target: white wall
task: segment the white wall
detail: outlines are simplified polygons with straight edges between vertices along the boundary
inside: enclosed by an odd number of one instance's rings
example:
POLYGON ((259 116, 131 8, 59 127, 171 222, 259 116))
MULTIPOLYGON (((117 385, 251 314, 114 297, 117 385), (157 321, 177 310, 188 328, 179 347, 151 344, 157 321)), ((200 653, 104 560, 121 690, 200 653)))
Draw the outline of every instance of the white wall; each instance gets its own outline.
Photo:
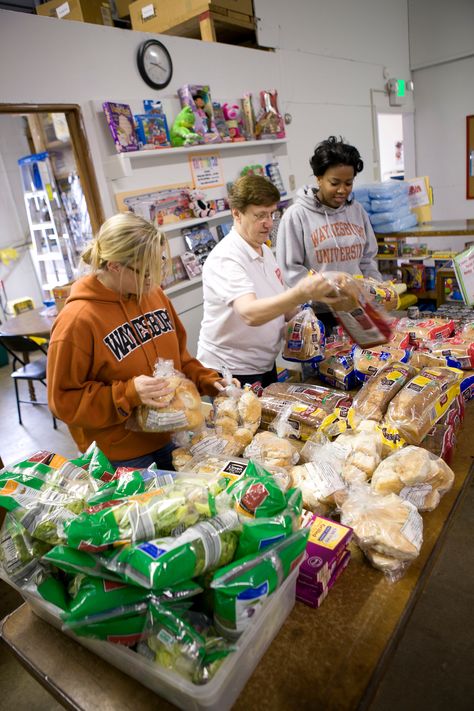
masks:
POLYGON ((410 49, 414 80, 416 153, 417 171, 419 175, 429 175, 434 191, 433 220, 474 218, 474 200, 466 200, 466 115, 474 113, 473 77, 474 73, 474 2, 470 0, 453 0, 448 4, 434 3, 429 0, 409 0, 410 49))
POLYGON ((0 277, 4 282, 8 301, 27 296, 31 297, 37 306, 41 306, 41 292, 31 258, 28 249, 24 246, 29 240, 28 222, 24 202, 19 167, 17 163, 18 158, 28 155, 30 151, 23 127, 22 118, 13 116, 0 115, 0 249, 5 249, 11 247, 17 248, 19 258, 7 264, 0 262, 0 277))

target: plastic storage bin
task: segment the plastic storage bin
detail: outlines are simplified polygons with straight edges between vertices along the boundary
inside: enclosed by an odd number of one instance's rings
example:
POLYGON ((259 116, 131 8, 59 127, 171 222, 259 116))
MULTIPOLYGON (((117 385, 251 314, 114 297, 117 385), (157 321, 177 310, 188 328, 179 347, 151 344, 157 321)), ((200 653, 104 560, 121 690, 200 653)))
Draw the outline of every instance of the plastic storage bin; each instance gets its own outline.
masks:
MULTIPOLYGON (((296 582, 299 570, 299 565, 288 577, 279 590, 269 597, 252 626, 239 638, 236 651, 227 657, 213 679, 205 685, 201 686, 192 684, 175 673, 163 668, 123 646, 83 637, 78 637, 68 630, 64 632, 85 647, 185 711, 226 711, 230 709, 260 660, 294 606, 296 582)), ((47 622, 60 629, 62 625, 57 608, 34 595, 16 588, 37 615, 47 622)), ((13 585, 8 579, 4 578, 8 584, 13 585)))

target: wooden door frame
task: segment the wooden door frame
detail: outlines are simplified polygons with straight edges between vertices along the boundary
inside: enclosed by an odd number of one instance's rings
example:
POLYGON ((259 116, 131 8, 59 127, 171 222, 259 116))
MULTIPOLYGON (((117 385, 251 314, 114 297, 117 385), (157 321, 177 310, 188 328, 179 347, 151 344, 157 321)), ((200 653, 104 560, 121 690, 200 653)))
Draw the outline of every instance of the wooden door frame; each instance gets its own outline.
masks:
POLYGON ((28 114, 51 113, 65 113, 80 181, 86 202, 93 232, 97 233, 105 219, 97 181, 94 169, 80 106, 76 104, 12 104, 0 103, 0 114, 28 114))

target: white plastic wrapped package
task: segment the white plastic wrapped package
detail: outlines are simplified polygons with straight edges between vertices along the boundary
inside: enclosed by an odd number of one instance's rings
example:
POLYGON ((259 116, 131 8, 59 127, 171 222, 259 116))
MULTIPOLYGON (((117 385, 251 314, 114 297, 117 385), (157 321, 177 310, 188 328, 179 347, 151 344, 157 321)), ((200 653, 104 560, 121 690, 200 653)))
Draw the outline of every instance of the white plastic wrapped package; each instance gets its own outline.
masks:
POLYGON ((312 452, 313 460, 293 467, 290 472, 292 479, 293 486, 298 487, 301 491, 303 499, 303 507, 308 510, 324 516, 340 501, 346 490, 346 485, 341 475, 344 459, 343 449, 338 449, 328 442, 321 439, 321 444, 312 443, 312 452))
POLYGON ((390 180, 382 182, 374 183, 367 186, 368 197, 372 200, 387 200, 392 199, 398 196, 402 196, 408 197, 409 189, 409 184, 398 180, 390 180))
POLYGON ((375 212, 370 214, 370 222, 374 227, 387 222, 392 222, 396 220, 401 219, 407 216, 412 214, 409 205, 403 205, 397 209, 393 210, 389 210, 384 212, 375 212))
POLYGON ((372 491, 377 494, 385 494, 392 493, 399 494, 401 498, 410 501, 420 511, 430 511, 437 507, 442 495, 452 487, 454 480, 454 473, 442 459, 420 447, 414 446, 408 446, 394 453, 379 464, 372 477, 371 484, 372 491))
POLYGON ((404 573, 408 564, 419 555, 423 538, 423 521, 416 507, 408 501, 393 493, 385 496, 374 493, 368 485, 359 485, 352 488, 341 505, 341 523, 353 528, 357 543, 367 556, 373 565, 386 573, 390 580, 395 581, 404 573))
POLYGON ((377 225, 375 230, 379 233, 389 233, 401 231, 408 229, 417 225, 418 221, 417 216, 413 213, 405 217, 399 218, 395 220, 377 225))
POLYGON ((281 437, 274 433, 265 431, 257 433, 251 444, 244 450, 244 456, 250 459, 253 459, 265 466, 290 467, 296 465, 299 459, 299 453, 293 444, 287 439, 281 437))
POLYGON ((349 430, 339 435, 332 445, 335 452, 340 452, 344 457, 344 462, 341 473, 343 479, 347 484, 362 483, 367 481, 380 463, 382 456, 382 438, 381 433, 375 422, 368 420, 361 423, 356 430, 349 430))

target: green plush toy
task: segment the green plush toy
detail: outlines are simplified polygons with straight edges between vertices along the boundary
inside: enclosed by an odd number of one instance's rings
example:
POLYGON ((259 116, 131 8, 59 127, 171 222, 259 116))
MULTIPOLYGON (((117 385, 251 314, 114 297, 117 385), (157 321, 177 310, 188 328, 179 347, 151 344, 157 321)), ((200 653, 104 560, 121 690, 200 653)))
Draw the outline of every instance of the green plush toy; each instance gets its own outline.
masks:
POLYGON ((191 108, 187 105, 185 105, 178 114, 174 121, 170 131, 170 139, 173 146, 191 145, 202 142, 202 136, 194 132, 195 116, 191 108))

